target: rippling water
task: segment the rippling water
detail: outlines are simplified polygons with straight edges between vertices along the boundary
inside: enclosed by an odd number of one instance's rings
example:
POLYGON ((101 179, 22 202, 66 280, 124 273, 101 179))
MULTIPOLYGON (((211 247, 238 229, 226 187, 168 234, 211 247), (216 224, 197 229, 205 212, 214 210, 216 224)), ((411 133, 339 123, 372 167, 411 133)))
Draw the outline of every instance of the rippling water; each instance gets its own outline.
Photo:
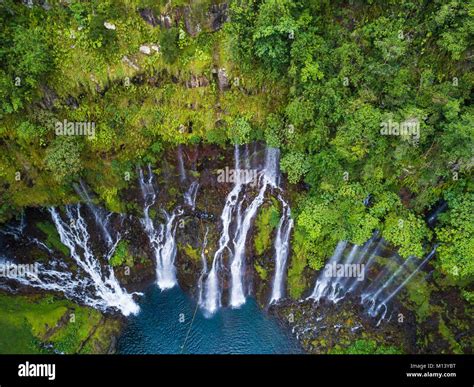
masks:
POLYGON ((177 354, 181 353, 202 354, 289 354, 302 352, 296 340, 272 318, 259 308, 254 300, 249 298, 244 306, 240 309, 235 310, 227 308, 221 309, 211 318, 206 318, 198 308, 196 311, 196 303, 181 290, 177 287, 163 292, 156 288, 150 289, 143 298, 140 304, 141 312, 136 316, 130 317, 121 337, 118 343, 118 353, 127 354, 177 354))

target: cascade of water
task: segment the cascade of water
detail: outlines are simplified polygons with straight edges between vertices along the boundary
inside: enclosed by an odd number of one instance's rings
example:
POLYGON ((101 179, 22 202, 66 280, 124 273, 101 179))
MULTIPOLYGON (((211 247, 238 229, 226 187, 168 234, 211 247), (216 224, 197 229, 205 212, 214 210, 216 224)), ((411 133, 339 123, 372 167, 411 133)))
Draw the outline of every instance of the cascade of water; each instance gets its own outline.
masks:
POLYGON ((187 177, 184 165, 183 153, 181 145, 179 145, 178 148, 178 164, 180 177, 180 181, 182 182, 186 181, 187 177))
POLYGON ((153 174, 149 165, 148 168, 148 178, 145 177, 142 169, 139 169, 139 181, 144 201, 144 216, 141 221, 149 240, 151 246, 154 252, 156 267, 157 283, 161 290, 169 289, 177 285, 176 271, 174 263, 177 251, 175 239, 176 227, 175 219, 183 212, 178 208, 170 215, 164 210, 165 219, 165 223, 156 228, 153 221, 150 216, 150 207, 155 204, 157 196, 153 183, 153 174))
MULTIPOLYGON (((343 279, 338 277, 335 283, 332 287, 333 291, 327 298, 335 303, 336 303, 343 299, 343 298, 357 286, 356 283, 360 283, 363 278, 365 278, 366 268, 366 264, 362 263, 370 250, 374 242, 378 236, 378 230, 373 235, 362 247, 362 248, 359 254, 359 247, 354 245, 345 263, 347 265, 351 265, 355 268, 351 271, 354 275, 357 269, 360 276, 347 277, 343 279)), ((367 263, 370 264, 370 257, 367 263)))
POLYGON ((0 230, 0 233, 7 235, 13 236, 15 240, 19 240, 23 234, 24 230, 26 226, 26 222, 25 218, 24 213, 22 213, 18 224, 14 225, 10 223, 5 225, 3 229, 0 230))
POLYGON ((202 265, 201 274, 199 278, 198 284, 199 294, 198 304, 202 306, 204 294, 203 293, 204 289, 203 285, 204 277, 207 273, 208 269, 207 265, 206 250, 208 239, 207 241, 207 237, 209 230, 208 226, 207 228, 206 226, 206 231, 204 236, 202 248, 201 253, 201 261, 202 265))
MULTIPOLYGON (((345 296, 345 290, 344 286, 345 282, 342 276, 337 276, 330 281, 330 292, 328 296, 327 294, 327 299, 335 303, 336 303, 345 296)), ((347 265, 351 265, 357 254, 359 250, 360 246, 356 245, 353 245, 349 254, 345 260, 342 264, 347 265)))
MULTIPOLYGON (((239 203, 238 212, 238 219, 235 238, 233 239, 234 253, 231 265, 231 287, 230 304, 233 308, 237 308, 245 303, 245 292, 243 284, 243 280, 245 271, 245 251, 248 234, 254 218, 258 210, 263 203, 268 185, 274 187, 278 187, 279 181, 279 148, 266 148, 265 162, 262 174, 259 180, 260 189, 257 195, 247 208, 241 217, 241 206, 239 203)), ((248 164, 248 155, 245 161, 248 164)))
POLYGON ((245 169, 249 170, 250 169, 251 169, 250 157, 249 152, 249 148, 248 144, 245 144, 244 151, 244 161, 245 169))
MULTIPOLYGON (((377 243, 375 247, 367 260, 364 265, 364 269, 363 270, 365 280, 367 277, 368 271, 372 265, 372 264, 377 256, 379 255, 381 251, 384 247, 385 242, 383 238, 380 238, 377 243)), ((349 292, 353 293, 357 289, 361 282, 359 281, 353 281, 353 282, 348 291, 349 294, 349 292)), ((377 235, 374 237, 377 237, 378 233, 377 231, 377 235)))
MULTIPOLYGON (((231 191, 227 196, 225 204, 221 215, 222 227, 223 227, 219 241, 218 248, 214 255, 212 266, 204 286, 205 294, 204 300, 202 301, 201 305, 209 314, 213 314, 221 305, 221 294, 219 284, 219 271, 221 263, 221 260, 225 251, 232 254, 229 244, 231 239, 230 234, 230 226, 232 219, 232 214, 238 202, 243 185, 240 179, 236 179, 233 187, 231 191)), ((235 145, 234 152, 235 168, 236 172, 239 168, 240 162, 240 153, 238 145, 235 145)))
MULTIPOLYGON (((56 266, 65 266, 52 261, 49 268, 42 264, 37 264, 37 270, 28 272, 25 276, 18 276, 13 279, 24 285, 49 290, 62 292, 68 297, 104 311, 110 309, 118 310, 125 316, 138 313, 139 308, 133 299, 133 295, 126 292, 120 285, 115 276, 113 269, 108 265, 102 266, 92 251, 89 234, 78 203, 78 205, 66 207, 66 222, 61 218, 57 210, 53 208, 49 209, 53 221, 60 237, 61 242, 69 249, 72 258, 78 266, 78 278, 74 278, 71 272, 64 272, 56 270, 56 266), (83 273, 85 277, 79 278, 83 273)), ((119 240, 117 239, 104 258, 107 262, 114 253, 119 240)))
POLYGON ((245 211, 242 221, 237 230, 236 237, 233 242, 234 243, 235 251, 231 265, 231 291, 230 304, 233 308, 237 308, 245 303, 245 296, 243 286, 243 279, 245 259, 245 251, 247 236, 253 219, 264 200, 265 192, 267 188, 267 180, 263 177, 263 184, 259 191, 259 193, 245 211))
POLYGON ((185 204, 190 207, 193 211, 195 209, 195 205, 199 184, 197 181, 193 181, 187 191, 185 192, 184 196, 185 204))
POLYGON ((291 218, 291 212, 288 205, 280 195, 279 199, 282 204, 282 215, 277 229, 274 247, 275 253, 275 274, 272 288, 272 292, 270 300, 270 304, 275 303, 283 297, 283 279, 286 267, 286 264, 290 248, 290 236, 293 225, 293 221, 291 218))
POLYGON ((277 148, 267 148, 265 156, 265 163, 264 174, 269 184, 273 187, 278 187, 280 182, 279 158, 280 154, 280 150, 277 148))
MULTIPOLYGON (((318 277, 314 289, 312 293, 307 299, 312 299, 318 302, 323 298, 328 290, 329 285, 331 281, 331 277, 327 276, 323 269, 323 271, 318 277)), ((328 262, 328 265, 331 265, 335 263, 339 262, 347 245, 347 241, 340 241, 337 246, 332 256, 328 262)))
MULTIPOLYGON (((377 316, 380 312, 383 307, 387 311, 387 305, 406 285, 421 269, 434 255, 436 251, 437 245, 431 251, 418 265, 401 284, 394 289, 390 294, 383 299, 377 304, 374 302, 369 310, 369 314, 373 317, 377 316)), ((382 318, 385 316, 383 314, 382 318)))
POLYGON ((83 181, 81 179, 78 185, 74 183, 74 188, 78 194, 85 203, 90 211, 93 215, 97 225, 98 225, 105 240, 109 249, 113 244, 113 239, 110 232, 108 228, 108 224, 110 213, 107 217, 104 210, 94 205, 91 197, 83 181))
POLYGON ((403 270, 408 269, 408 265, 415 257, 411 256, 405 260, 402 265, 400 265, 397 269, 379 288, 370 293, 364 293, 362 296, 362 303, 367 302, 373 305, 377 303, 377 300, 380 294, 396 280, 402 272, 403 270))

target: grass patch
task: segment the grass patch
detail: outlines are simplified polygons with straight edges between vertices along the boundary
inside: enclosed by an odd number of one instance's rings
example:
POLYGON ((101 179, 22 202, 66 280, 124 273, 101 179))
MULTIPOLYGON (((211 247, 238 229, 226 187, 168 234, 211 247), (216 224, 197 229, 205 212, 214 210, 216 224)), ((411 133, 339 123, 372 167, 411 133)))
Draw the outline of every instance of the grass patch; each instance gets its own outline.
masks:
POLYGON ((52 296, 33 295, 29 296, 17 296, 0 294, 0 329, 1 333, 0 346, 0 354, 30 354, 49 353, 40 344, 45 343, 51 343, 55 349, 65 353, 75 353, 81 348, 83 341, 89 337, 103 318, 100 312, 88 307, 83 307, 63 299, 59 300, 52 296))

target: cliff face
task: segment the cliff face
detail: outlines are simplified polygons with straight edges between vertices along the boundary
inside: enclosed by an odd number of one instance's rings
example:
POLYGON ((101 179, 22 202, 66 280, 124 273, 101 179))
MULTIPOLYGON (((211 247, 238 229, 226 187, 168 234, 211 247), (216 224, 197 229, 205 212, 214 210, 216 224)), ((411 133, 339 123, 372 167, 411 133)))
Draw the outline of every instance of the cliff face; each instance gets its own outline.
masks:
MULTIPOLYGON (((234 184, 232 180, 227 181, 218 177, 232 170, 234 164, 232 148, 223 149, 216 146, 201 145, 197 146, 185 146, 167 151, 160 162, 150 166, 154 179, 156 201, 150 212, 150 216, 157 229, 166 222, 166 216, 180 210, 172 226, 175 231, 176 253, 175 263, 179 286, 196 296, 205 256, 207 266, 211 267, 223 227, 221 217, 226 199, 234 184)), ((139 173, 130 180, 129 188, 120 192, 120 207, 126 210, 121 214, 111 212, 106 217, 111 234, 120 234, 119 247, 109 262, 121 284, 131 291, 142 290, 156 279, 156 256, 143 224, 144 210, 143 196, 138 183, 139 173)), ((280 210, 275 191, 268 191, 262 204, 252 219, 245 246, 245 256, 243 281, 246 293, 256 296, 262 307, 268 303, 274 271, 274 250, 275 224, 269 225, 269 216, 273 215, 278 222, 280 210)), ((23 221, 25 225, 20 235, 2 235, 2 242, 5 247, 5 253, 9 258, 22 263, 47 262, 54 258, 74 265, 67 247, 62 244, 47 209, 30 208, 25 211, 23 221), (45 243, 47 250, 33 239, 45 243)), ((90 237, 89 242, 97 257, 104 256, 106 250, 95 215, 83 200, 71 191, 71 203, 82 201, 81 213, 85 220, 90 237)), ((230 284, 230 254, 224 253, 222 263, 222 271, 219 279, 222 283, 223 304, 226 305, 230 284)), ((255 197, 257 186, 251 188, 241 200, 244 210, 255 197)), ((258 164, 264 159, 265 148, 259 144, 253 156, 258 164)), ((95 208, 102 208, 106 205, 100 202, 91 191, 89 195, 95 208)), ((230 234, 234 236, 236 230, 232 229, 230 234)), ((103 259, 101 265, 107 265, 103 259)), ((10 285, 16 287, 13 280, 10 285)))

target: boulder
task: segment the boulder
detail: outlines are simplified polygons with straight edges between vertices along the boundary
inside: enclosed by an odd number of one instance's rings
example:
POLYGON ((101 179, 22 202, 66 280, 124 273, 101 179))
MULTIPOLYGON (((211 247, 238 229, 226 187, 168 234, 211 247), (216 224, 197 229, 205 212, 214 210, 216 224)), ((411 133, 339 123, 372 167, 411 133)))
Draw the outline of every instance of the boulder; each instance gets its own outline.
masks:
POLYGON ((217 70, 217 76, 218 86, 220 91, 228 90, 230 88, 230 84, 227 73, 225 68, 221 68, 217 70))

